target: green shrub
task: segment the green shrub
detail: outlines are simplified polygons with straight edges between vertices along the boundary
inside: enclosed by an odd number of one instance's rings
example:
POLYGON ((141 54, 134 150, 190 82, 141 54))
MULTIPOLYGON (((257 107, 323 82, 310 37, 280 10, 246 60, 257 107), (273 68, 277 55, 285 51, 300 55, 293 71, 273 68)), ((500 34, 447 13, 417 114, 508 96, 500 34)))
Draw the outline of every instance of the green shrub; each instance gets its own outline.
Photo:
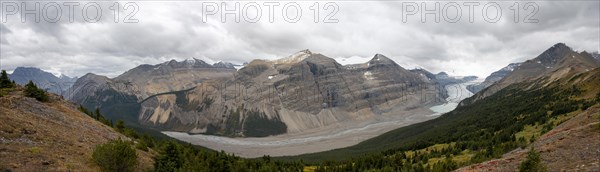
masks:
POLYGON ((115 126, 115 128, 118 132, 123 133, 125 131, 125 127, 126 128, 123 120, 117 120, 117 122, 115 126))
POLYGON ((125 128, 123 134, 128 137, 131 138, 135 139, 139 139, 139 135, 134 130, 130 128, 125 128))
POLYGON ((33 147, 29 149, 30 153, 34 154, 38 154, 42 152, 42 148, 38 147, 33 147))
POLYGON ((25 85, 25 96, 34 98, 39 101, 43 102, 47 102, 49 100, 48 96, 44 90, 43 89, 39 89, 32 81, 29 81, 29 83, 25 85))
POLYGON ((138 143, 136 145, 136 149, 142 150, 143 151, 148 152, 149 148, 148 150, 148 145, 143 141, 138 141, 138 143))
POLYGON ((120 140, 116 140, 95 147, 92 157, 95 163, 100 166, 102 171, 133 171, 134 167, 137 163, 137 157, 135 149, 132 148, 128 142, 120 140))
POLYGON ((532 146, 527 156, 527 159, 521 163, 519 167, 519 171, 524 172, 543 172, 547 171, 545 167, 541 164, 541 161, 539 153, 534 150, 532 146))

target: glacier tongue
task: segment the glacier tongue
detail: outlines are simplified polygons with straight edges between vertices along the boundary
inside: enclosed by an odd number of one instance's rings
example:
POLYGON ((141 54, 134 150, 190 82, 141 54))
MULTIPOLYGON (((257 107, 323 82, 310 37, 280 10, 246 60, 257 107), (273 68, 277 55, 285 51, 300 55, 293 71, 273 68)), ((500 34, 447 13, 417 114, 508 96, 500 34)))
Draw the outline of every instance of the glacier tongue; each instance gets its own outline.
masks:
POLYGON ((449 112, 455 109, 461 101, 473 95, 474 94, 467 89, 467 85, 474 84, 472 83, 461 83, 459 84, 454 84, 448 85, 445 87, 447 91, 448 95, 448 98, 446 98, 447 103, 444 104, 431 107, 430 110, 431 110, 437 113, 433 114, 433 116, 441 115, 445 113, 449 112))

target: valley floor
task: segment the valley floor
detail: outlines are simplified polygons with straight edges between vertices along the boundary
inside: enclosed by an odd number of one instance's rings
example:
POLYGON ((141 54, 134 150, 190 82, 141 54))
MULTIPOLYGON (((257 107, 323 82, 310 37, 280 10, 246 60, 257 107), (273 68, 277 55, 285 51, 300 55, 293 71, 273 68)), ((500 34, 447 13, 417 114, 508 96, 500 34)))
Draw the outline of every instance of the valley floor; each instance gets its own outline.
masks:
POLYGON ((385 121, 373 122, 370 124, 343 124, 347 126, 363 126, 359 128, 348 128, 338 125, 325 128, 319 128, 318 131, 310 131, 294 134, 287 134, 268 137, 256 138, 234 138, 206 135, 190 135, 186 133, 176 132, 162 132, 171 137, 187 142, 216 150, 223 150, 229 153, 233 153, 238 156, 251 158, 265 155, 276 156, 287 156, 318 152, 351 146, 397 128, 424 121, 436 118, 438 116, 432 116, 433 113, 427 109, 419 109, 407 112, 399 118, 392 121, 385 121))
POLYGON ((394 115, 385 115, 378 119, 369 121, 345 123, 298 133, 258 138, 235 138, 207 135, 190 135, 186 133, 165 131, 164 134, 177 139, 197 145, 200 145, 215 150, 220 150, 240 156, 249 158, 260 157, 264 155, 277 156, 288 156, 325 151, 351 146, 389 131, 402 127, 436 118, 443 113, 453 110, 461 100, 472 95, 466 88, 466 84, 454 84, 446 87, 449 95, 447 99, 448 103, 432 107, 428 109, 424 107, 398 113, 394 115))

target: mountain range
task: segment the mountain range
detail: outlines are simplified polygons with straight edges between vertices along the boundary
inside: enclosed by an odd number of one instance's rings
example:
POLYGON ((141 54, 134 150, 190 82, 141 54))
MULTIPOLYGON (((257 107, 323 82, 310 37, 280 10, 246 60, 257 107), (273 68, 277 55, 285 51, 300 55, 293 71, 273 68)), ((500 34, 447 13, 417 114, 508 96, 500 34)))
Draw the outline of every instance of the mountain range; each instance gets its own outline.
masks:
MULTIPOLYGON (((59 171, 88 168, 92 146, 116 139, 129 139, 80 112, 84 109, 98 109, 96 118, 102 114, 113 120, 122 119, 136 127, 233 137, 259 137, 310 132, 335 128, 357 126, 361 123, 389 121, 413 112, 427 112, 429 107, 444 103, 449 94, 444 88, 453 84, 462 84, 478 79, 474 76, 452 77, 443 72, 435 74, 423 69, 407 70, 384 55, 376 54, 369 61, 359 64, 341 65, 335 60, 319 53, 304 50, 278 60, 253 60, 240 69, 235 65, 223 62, 209 64, 201 60, 170 61, 155 65, 141 65, 113 78, 88 73, 78 79, 72 87, 62 92, 67 101, 60 96, 50 94, 50 101, 43 103, 24 96, 22 87, 0 89, 0 120, 9 122, 0 124, 0 169, 36 170, 41 168, 59 171)), ((534 58, 521 63, 513 63, 493 73, 481 83, 468 86, 475 94, 461 102, 457 108, 436 118, 395 129, 349 147, 327 151, 273 159, 291 162, 307 170, 342 171, 390 170, 395 171, 449 171, 462 167, 458 171, 515 171, 535 153, 539 153, 538 163, 545 164, 551 170, 578 170, 593 171, 600 168, 595 150, 600 149, 599 135, 600 127, 600 61, 597 53, 578 52, 559 42, 534 58)), ((16 78, 28 78, 37 83, 51 83, 58 80, 47 79, 57 76, 32 68, 17 68, 10 78, 18 82, 16 78)), ((148 162, 157 161, 166 156, 188 156, 199 152, 179 151, 158 151, 156 158, 150 158, 153 151, 138 153, 145 163, 140 164, 140 168, 150 168, 148 162)), ((201 153, 194 158, 179 159, 187 164, 200 164, 209 159, 201 153)), ((280 167, 285 165, 266 156, 259 160, 280 167)), ((247 160, 233 157, 233 161, 239 162, 247 160)), ((184 146, 175 146, 175 150, 182 150, 184 146)), ((139 135, 133 143, 140 144, 139 135)))
MULTIPOLYGON (((312 129, 361 121, 379 121, 382 114, 399 114, 410 109, 427 107, 442 102, 448 96, 444 87, 449 84, 470 82, 478 77, 472 76, 458 78, 449 76, 443 72, 433 74, 423 69, 406 70, 384 55, 378 54, 367 62, 360 64, 341 65, 333 59, 317 53, 304 50, 278 60, 254 60, 240 69, 231 63, 219 62, 212 65, 194 58, 178 62, 174 60, 155 65, 140 65, 114 78, 110 78, 89 73, 78 79, 64 76, 60 78, 36 68, 17 68, 10 77, 20 84, 32 80, 52 92, 64 95, 67 99, 91 109, 99 109, 110 119, 121 119, 148 127, 165 130, 232 136, 263 136, 301 132, 312 129), (425 94, 425 98, 414 93, 425 94), (57 88, 61 84, 66 86, 57 88)), ((491 74, 481 83, 466 86, 471 92, 476 93, 475 98, 461 103, 465 104, 492 94, 510 84, 528 80, 538 79, 545 74, 566 73, 592 69, 598 65, 598 53, 575 52, 560 42, 533 59, 520 63, 513 63, 491 74), (568 56, 572 58, 555 58, 568 56)))
MULTIPOLYGON (((394 95, 393 92, 423 92, 428 89, 434 91, 430 93, 435 100, 420 105, 424 107, 435 102, 442 102, 447 95, 444 85, 467 82, 477 78, 473 76, 458 78, 450 77, 444 72, 433 74, 423 69, 406 70, 385 56, 377 54, 368 62, 360 64, 341 65, 331 58, 305 50, 281 59, 272 61, 262 60, 254 60, 238 71, 233 63, 219 62, 212 65, 194 58, 179 62, 174 60, 155 65, 140 65, 114 78, 110 78, 89 73, 77 80, 72 87, 65 86, 62 90, 47 88, 51 92, 63 94, 70 100, 92 109, 98 108, 110 118, 123 119, 155 128, 189 132, 236 136, 248 134, 246 124, 248 117, 255 118, 259 123, 266 122, 280 127, 271 131, 253 136, 263 136, 277 134, 298 132, 308 129, 322 127, 355 118, 372 118, 367 115, 356 117, 353 113, 366 113, 360 110, 368 109, 370 114, 390 113, 396 105, 385 107, 379 105, 384 102, 389 105, 390 100, 411 97, 404 95, 394 95), (292 93, 304 95, 302 100, 292 93), (386 96, 382 101, 380 95, 386 96)), ((572 58, 582 59, 585 63, 578 63, 579 60, 567 60, 575 67, 594 61, 597 53, 576 53, 560 42, 536 58, 522 63, 513 63, 487 77, 482 83, 466 86, 470 91, 476 93, 483 91, 479 96, 493 94, 493 90, 501 89, 503 85, 521 81, 538 73, 543 73, 558 67, 555 59, 542 58, 559 55, 572 54, 572 58), (523 75, 507 77, 515 81, 502 81, 506 77, 522 65, 535 72, 526 71, 523 75), (497 82, 496 86, 483 90, 497 82)), ((17 68, 10 77, 19 83, 32 80, 43 85, 54 86, 58 83, 63 84, 75 80, 67 77, 58 78, 51 74, 35 68, 17 68)), ((417 107, 404 102, 404 110, 417 107)), ((594 67, 589 65, 582 67, 589 70, 594 67)), ((412 104, 418 101, 409 100, 412 104)))
MULTIPOLYGON (((257 137, 287 133, 292 133, 361 121, 371 121, 380 120, 407 110, 429 106, 443 101, 445 91, 436 78, 407 70, 385 56, 378 54, 366 63, 342 66, 333 59, 320 54, 304 50, 282 59, 272 61, 262 60, 255 60, 236 71, 231 64, 219 63, 210 65, 200 60, 172 61, 157 65, 141 65, 113 79, 92 74, 88 74, 80 78, 68 92, 67 99, 83 105, 91 109, 98 108, 110 118, 118 118, 149 127, 165 130, 233 136, 253 136, 257 137), (428 95, 416 95, 425 91, 428 95)), ((448 77, 443 80, 452 79, 448 77)))
POLYGON ((576 52, 560 42, 536 57, 523 63, 510 72, 503 78, 477 93, 473 96, 462 101, 460 107, 435 119, 396 129, 350 147, 322 152, 281 158, 287 160, 299 160, 328 161, 329 163, 319 168, 331 168, 342 171, 357 169, 365 170, 380 169, 395 169, 399 171, 410 171, 422 169, 429 169, 435 171, 450 171, 462 166, 470 165, 458 171, 518 171, 528 161, 535 161, 537 168, 552 170, 574 170, 593 171, 600 168, 596 152, 590 151, 600 149, 600 142, 597 133, 600 129, 600 117, 598 113, 600 109, 600 65, 588 52, 576 52), (540 159, 531 159, 536 155, 540 159))
POLYGON ((30 80, 34 82, 37 86, 48 91, 59 95, 63 95, 67 89, 71 87, 78 78, 71 78, 65 75, 56 76, 51 73, 44 71, 38 68, 30 67, 17 67, 12 74, 9 74, 9 78, 14 81, 18 84, 23 85, 27 84, 30 80))

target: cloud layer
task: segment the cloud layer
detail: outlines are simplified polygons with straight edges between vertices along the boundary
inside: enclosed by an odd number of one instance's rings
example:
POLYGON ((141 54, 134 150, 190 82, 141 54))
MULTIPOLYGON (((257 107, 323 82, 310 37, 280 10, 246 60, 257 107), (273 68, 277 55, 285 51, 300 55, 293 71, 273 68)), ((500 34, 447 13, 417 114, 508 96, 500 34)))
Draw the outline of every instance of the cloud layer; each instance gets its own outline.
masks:
MULTIPOLYGON (((91 72, 114 77, 140 64, 157 64, 171 59, 204 58, 241 63, 256 59, 274 59, 286 56, 305 48, 335 58, 370 57, 377 53, 384 54, 407 68, 421 67, 434 72, 446 71, 458 75, 475 75, 483 77, 509 63, 532 58, 556 43, 563 42, 577 50, 600 51, 600 1, 558 2, 554 1, 529 3, 520 0, 518 8, 514 6, 517 1, 481 2, 474 9, 473 22, 469 22, 467 2, 463 1, 456 3, 463 10, 457 23, 447 22, 444 17, 456 17, 456 8, 449 7, 448 2, 439 2, 441 11, 440 22, 435 22, 434 15, 427 14, 425 23, 421 22, 421 10, 407 17, 403 23, 403 14, 407 14, 409 5, 423 6, 422 2, 392 1, 344 1, 326 5, 325 1, 318 1, 320 8, 315 8, 315 2, 280 2, 274 9, 274 22, 269 22, 269 9, 263 2, 239 1, 241 12, 251 19, 257 12, 249 3, 258 4, 262 11, 260 20, 255 23, 246 22, 242 15, 238 24, 233 15, 226 15, 226 22, 222 22, 220 13, 208 16, 207 23, 203 22, 203 2, 190 2, 148 1, 134 2, 140 8, 133 17, 140 21, 136 23, 122 23, 125 17, 134 7, 119 10, 119 23, 114 22, 114 11, 110 9, 114 2, 103 1, 98 3, 102 10, 102 18, 95 23, 86 22, 81 10, 88 2, 81 2, 75 9, 73 22, 68 21, 68 9, 62 5, 62 17, 56 24, 42 20, 35 23, 33 15, 26 15, 27 21, 23 23, 20 15, 7 15, 6 3, 2 7, 2 16, 7 16, 0 25, 0 68, 10 70, 20 66, 31 66, 71 76, 79 76, 91 72), (500 19, 492 23, 486 20, 483 6, 492 3, 497 4, 502 11, 500 19), (295 24, 285 21, 284 15, 293 18, 297 12, 290 7, 286 14, 281 9, 288 3, 297 3, 302 12, 302 17, 295 24), (337 6, 339 11, 331 19, 337 19, 338 23, 323 23, 325 18, 337 6), (523 23, 526 16, 532 12, 537 5, 537 10, 532 17, 538 23, 523 23), (510 9, 519 9, 518 23, 514 21, 514 11, 510 9), (319 9, 318 24, 314 20, 315 9, 319 9), (243 11, 245 4, 248 10, 243 11)), ((487 17, 493 18, 496 11, 492 8, 487 10, 487 17)), ((426 9, 433 9, 436 2, 426 1, 426 9)), ((227 2, 226 9, 235 9, 235 2, 227 2)), ((55 9, 48 8, 49 17, 57 14, 55 9)), ((27 7, 33 8, 35 2, 27 1, 27 7)), ((221 1, 204 6, 216 5, 222 7, 221 1)), ((41 8, 50 1, 40 1, 41 8)), ((21 7, 22 2, 14 1, 21 7)), ((96 11, 88 9, 88 14, 96 11)))

